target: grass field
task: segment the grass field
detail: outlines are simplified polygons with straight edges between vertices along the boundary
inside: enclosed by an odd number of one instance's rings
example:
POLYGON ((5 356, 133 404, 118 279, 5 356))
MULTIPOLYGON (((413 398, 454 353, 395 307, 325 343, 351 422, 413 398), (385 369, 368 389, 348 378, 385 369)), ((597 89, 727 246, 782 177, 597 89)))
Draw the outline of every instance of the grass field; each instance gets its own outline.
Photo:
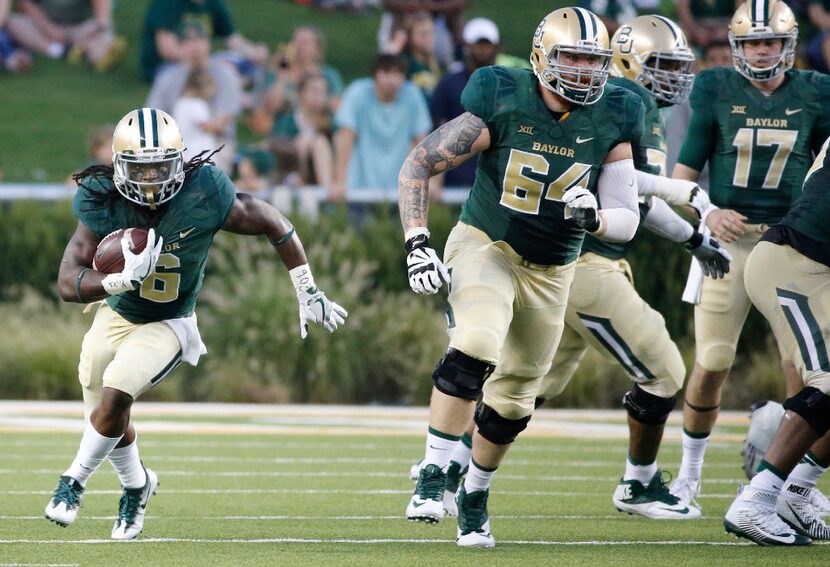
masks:
MULTIPOLYGON (((739 450, 746 423, 744 414, 726 414, 709 447, 705 472, 702 520, 688 523, 655 522, 618 513, 609 502, 626 454, 624 414, 616 411, 590 412, 542 410, 533 420, 525 438, 519 440, 494 481, 489 508, 497 547, 490 550, 460 550, 454 545, 455 527, 453 519, 434 527, 408 523, 401 517, 413 483, 406 478, 410 464, 421 455, 427 410, 406 408, 139 404, 135 412, 144 462, 158 472, 161 484, 149 507, 144 533, 135 542, 119 543, 108 540, 120 492, 117 479, 108 463, 90 483, 78 521, 64 530, 44 520, 41 513, 56 481, 76 451, 81 424, 79 404, 0 402, 0 565, 484 565, 767 565, 826 565, 830 547, 817 545, 807 549, 767 549, 744 543, 724 534, 721 519, 741 478, 739 450)), ((660 464, 675 472, 679 462, 679 413, 670 420, 660 464)))

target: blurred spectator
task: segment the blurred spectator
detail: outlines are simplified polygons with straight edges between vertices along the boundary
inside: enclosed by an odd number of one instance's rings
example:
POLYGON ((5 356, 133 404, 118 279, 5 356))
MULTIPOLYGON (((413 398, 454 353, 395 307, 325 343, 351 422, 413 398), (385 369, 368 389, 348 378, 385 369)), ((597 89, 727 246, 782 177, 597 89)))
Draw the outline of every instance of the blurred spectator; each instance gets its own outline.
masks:
MULTIPOLYGON (((435 126, 439 126, 462 114, 464 110, 460 100, 462 92, 471 74, 478 68, 494 64, 500 49, 500 40, 499 31, 495 23, 485 18, 474 18, 465 25, 463 35, 466 46, 466 59, 464 67, 443 77, 436 88, 431 101, 431 113, 435 126)), ((474 181, 477 160, 470 159, 444 174, 443 184, 449 187, 471 187, 474 181)), ((441 183, 435 178, 429 185, 434 198, 440 193, 441 183)))
POLYGON ((712 41, 703 48, 702 57, 702 67, 706 69, 717 67, 731 67, 733 64, 733 58, 731 46, 728 41, 712 41))
POLYGON ((236 174, 234 177, 234 183, 237 189, 247 192, 256 193, 267 190, 271 184, 269 178, 274 169, 274 159, 270 151, 258 149, 253 147, 245 147, 240 150, 236 165, 236 174))
POLYGON ((79 63, 85 58, 96 71, 106 71, 120 62, 126 51, 126 39, 115 35, 112 16, 112 4, 110 0, 18 0, 16 13, 9 15, 7 28, 13 39, 23 46, 52 58, 66 58, 71 63, 79 63))
POLYGON ((211 118, 210 102, 216 90, 212 77, 205 67, 195 67, 191 69, 181 94, 174 104, 171 115, 176 121, 180 129, 185 145, 183 155, 186 162, 203 151, 216 149, 220 145, 217 136, 209 126, 211 118))
MULTIPOLYGON (((111 165, 113 157, 112 152, 112 142, 115 126, 108 124, 92 129, 89 135, 87 146, 87 160, 82 166, 77 169, 77 172, 82 171, 88 167, 94 165, 111 165)), ((66 179, 66 184, 73 187, 77 186, 71 175, 66 179)))
POLYGON ((635 0, 579 0, 579 6, 589 10, 598 16, 606 26, 610 38, 620 25, 637 16, 637 8, 635 0))
POLYGON ((373 64, 372 77, 355 80, 345 91, 341 105, 335 116, 335 124, 338 129, 335 135, 335 151, 336 163, 334 180, 329 193, 329 200, 344 200, 347 190, 362 189, 380 189, 396 193, 399 170, 406 156, 415 144, 431 130, 431 123, 428 108, 419 89, 405 80, 406 64, 399 56, 384 54, 377 56, 373 64))
POLYGON ((677 0, 677 8, 680 24, 690 43, 698 47, 703 47, 714 42, 726 41, 730 21, 735 11, 744 0, 677 0))
POLYGON ((390 53, 403 55, 407 65, 407 71, 406 78, 421 89, 428 101, 442 75, 440 66, 435 55, 435 24, 431 15, 427 12, 418 12, 406 20, 404 42, 400 45, 393 43, 390 47, 390 53))
POLYGON ((197 21, 204 27, 210 40, 217 37, 226 39, 227 47, 255 65, 264 65, 268 58, 268 47, 263 43, 253 43, 236 31, 231 15, 224 0, 153 0, 146 12, 142 35, 141 56, 141 74, 144 81, 151 82, 164 65, 180 62, 183 58, 176 32, 182 23, 197 21))
MULTIPOLYGON (((175 105, 184 91, 189 77, 194 69, 205 69, 212 79, 215 89, 209 103, 210 111, 210 120, 201 124, 202 130, 216 136, 218 145, 226 145, 214 158, 216 165, 228 173, 231 169, 235 151, 236 129, 235 119, 240 114, 242 93, 240 82, 235 69, 226 63, 210 56, 211 45, 206 31, 200 22, 193 21, 180 25, 177 41, 180 51, 180 62, 168 66, 160 72, 154 81, 147 99, 145 106, 159 108, 173 115, 175 105)), ((193 150, 197 149, 186 137, 183 142, 193 150)))
POLYGON ((810 38, 807 45, 806 54, 809 63, 812 68, 824 73, 830 72, 830 0, 811 0, 807 8, 810 22, 819 31, 810 38))
POLYGON ((28 70, 31 66, 32 62, 32 58, 30 54, 16 43, 6 29, 6 25, 10 14, 11 4, 11 0, 0 0, 0 63, 8 72, 22 72, 28 70))
POLYGON ((322 75, 328 84, 329 104, 332 111, 337 109, 343 89, 343 83, 339 72, 331 66, 324 63, 325 37, 320 30, 312 26, 302 26, 294 29, 291 41, 278 49, 274 56, 274 69, 266 76, 265 93, 260 104, 253 113, 248 126, 257 133, 264 134, 272 129, 274 121, 278 116, 291 113, 296 106, 297 100, 297 87, 305 76, 322 75))
POLYGON ((453 61, 462 59, 464 12, 471 0, 384 0, 383 4, 386 10, 382 16, 377 38, 378 42, 378 51, 382 53, 395 52, 394 45, 403 42, 407 20, 415 14, 424 11, 430 12, 435 20, 435 51, 439 62, 448 67, 453 61))
POLYGON ((277 159, 278 181, 293 187, 305 185, 331 186, 334 162, 331 138, 333 125, 328 102, 327 82, 321 74, 306 77, 300 82, 297 107, 293 113, 284 115, 276 121, 272 132, 271 147, 277 159))

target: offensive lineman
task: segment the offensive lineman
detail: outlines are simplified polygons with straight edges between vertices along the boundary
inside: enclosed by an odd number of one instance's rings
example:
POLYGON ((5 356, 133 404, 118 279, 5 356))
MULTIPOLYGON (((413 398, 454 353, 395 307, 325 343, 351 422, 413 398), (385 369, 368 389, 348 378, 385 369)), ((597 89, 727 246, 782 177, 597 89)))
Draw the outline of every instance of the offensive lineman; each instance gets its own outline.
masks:
MULTIPOLYGON (((536 405, 560 394, 573 376, 589 344, 625 369, 636 383, 634 389, 625 396, 624 403, 629 412, 630 446, 624 475, 613 497, 613 502, 620 510, 656 519, 695 519, 700 517, 699 509, 679 502, 668 490, 655 463, 666 418, 674 406, 676 392, 682 387, 685 371, 679 351, 668 335, 662 316, 645 303, 633 287, 630 267, 624 258, 636 238, 626 243, 606 242, 589 235, 585 238, 568 299, 563 336, 553 360, 551 372, 544 379, 536 405)), ((678 206, 692 204, 700 215, 709 205, 708 196, 693 183, 652 176, 665 174, 665 129, 660 109, 686 100, 694 77, 689 71, 694 58, 682 31, 674 22, 661 16, 640 16, 622 25, 612 39, 611 84, 627 88, 640 96, 646 107, 644 135, 632 145, 640 195, 657 193, 678 206)), ((663 199, 653 196, 640 203, 641 225, 671 240, 684 243, 713 277, 721 277, 728 268, 729 256, 714 240, 704 237, 669 208, 663 199)), ((456 515, 453 498, 469 462, 469 436, 472 430, 468 429, 452 456, 448 467, 444 503, 448 515, 456 515)))
POLYGON ((830 540, 830 528, 819 517, 810 499, 817 481, 830 465, 830 360, 827 352, 830 341, 830 173, 829 138, 824 144, 807 176, 803 192, 786 216, 775 226, 766 231, 747 259, 744 277, 747 292, 753 303, 768 320, 778 341, 797 343, 793 359, 803 381, 803 388, 784 402, 786 412, 768 450, 749 486, 743 488, 726 513, 723 524, 728 531, 762 545, 808 545, 812 539, 830 540))
MULTIPOLYGON (((707 160, 710 168, 710 199, 714 205, 702 220, 733 256, 731 272, 723 280, 703 279, 699 303, 695 308, 696 362, 685 391, 683 454, 679 473, 670 491, 686 503, 693 502, 700 490, 701 469, 707 441, 717 418, 723 384, 734 359, 737 342, 750 307, 744 284, 744 266, 747 256, 768 225, 778 222, 798 195, 813 156, 830 132, 830 77, 811 71, 792 70, 798 28, 790 7, 778 0, 748 0, 737 9, 731 21, 729 36, 733 54, 733 68, 714 68, 698 73, 691 95, 692 115, 688 132, 673 173, 674 177, 695 181, 707 160)), ((793 346, 778 342, 782 365, 790 383, 797 377, 791 364, 793 346)))
POLYGON ((72 208, 80 222, 66 248, 59 271, 58 288, 63 301, 85 303, 101 301, 94 320, 82 343, 79 368, 87 421, 77 455, 60 480, 45 510, 46 518, 64 527, 75 520, 88 479, 108 457, 124 487, 111 537, 118 540, 133 539, 142 531, 147 503, 158 485, 157 475, 140 461, 136 433, 130 418, 131 405, 142 394, 159 383, 183 360, 194 365, 206 350, 200 338, 194 310, 204 274, 209 247, 219 229, 242 234, 267 236, 288 270, 298 296, 301 336, 305 338, 309 320, 331 332, 344 323, 347 312, 316 289, 302 244, 288 220, 269 204, 237 191, 228 177, 200 155, 184 164, 182 154, 184 146, 178 126, 169 114, 153 108, 141 108, 127 113, 118 124, 113 135, 114 166, 92 166, 74 177, 79 184, 72 208), (121 242, 126 264, 122 273, 104 274, 91 268, 98 243, 111 231, 129 227, 149 227, 146 249, 134 255, 125 241, 121 242))
POLYGON ((486 510, 490 481, 508 448, 529 421, 542 377, 547 373, 562 332, 565 307, 576 260, 586 231, 608 240, 625 241, 632 239, 638 224, 636 172, 633 165, 631 143, 642 135, 644 107, 634 93, 606 84, 611 53, 607 32, 597 16, 582 8, 563 8, 546 15, 533 36, 531 60, 534 71, 496 67, 479 68, 471 77, 461 97, 466 112, 430 134, 408 156, 399 175, 399 202, 405 237, 410 285, 415 293, 432 294, 450 280, 447 314, 450 338, 448 351, 436 367, 425 455, 406 513, 409 520, 437 522, 444 518, 443 495, 448 460, 473 414, 476 397, 484 395, 475 415, 477 429, 472 442, 472 462, 458 498, 458 546, 491 547, 495 544, 486 510), (429 246, 427 224, 428 178, 479 154, 476 182, 445 247, 445 266, 429 246))

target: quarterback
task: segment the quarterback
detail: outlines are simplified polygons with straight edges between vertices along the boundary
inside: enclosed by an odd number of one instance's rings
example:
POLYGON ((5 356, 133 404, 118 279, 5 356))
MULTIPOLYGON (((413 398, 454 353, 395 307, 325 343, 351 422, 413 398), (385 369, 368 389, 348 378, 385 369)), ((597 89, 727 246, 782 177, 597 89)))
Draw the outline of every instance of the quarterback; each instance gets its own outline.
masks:
POLYGON ((827 139, 807 176, 803 191, 791 209, 779 223, 766 231, 747 259, 744 274, 746 290, 752 302, 768 320, 778 341, 791 341, 798 344, 793 361, 802 379, 802 389, 787 399, 783 405, 786 412, 768 450, 759 464, 750 485, 744 488, 727 511, 723 522, 727 530, 763 545, 807 545, 813 539, 830 540, 830 530, 811 503, 817 480, 830 464, 830 360, 827 353, 830 336, 830 160, 827 139))
MULTIPOLYGON (((732 268, 724 280, 704 279, 695 311, 696 360, 685 391, 683 450, 680 471, 670 490, 684 502, 693 502, 700 489, 701 470, 707 441, 717 418, 723 385, 735 357, 737 341, 751 305, 745 286, 744 267, 747 256, 768 226, 779 222, 799 194, 813 156, 830 133, 830 77, 816 72, 793 70, 798 25, 789 6, 778 0, 749 0, 738 7, 731 21, 729 35, 733 56, 733 67, 708 69, 697 75, 691 95, 692 118, 673 176, 695 181, 705 163, 709 162, 711 208, 704 216, 705 224, 733 256, 732 268)), ((778 336, 778 348, 789 385, 799 380, 793 366, 795 343, 784 336, 778 336)), ((790 397, 799 389, 788 386, 790 397)))
POLYGON ((476 398, 483 397, 476 411, 470 468, 457 498, 459 547, 493 547, 487 508, 490 481, 513 440, 527 427, 543 377, 547 374, 563 329, 568 294, 585 232, 613 241, 630 241, 638 227, 637 186, 631 143, 643 134, 644 104, 627 89, 606 85, 611 54, 607 30, 594 14, 578 7, 552 11, 541 22, 532 38, 531 70, 485 67, 474 72, 461 96, 466 112, 428 135, 408 156, 399 175, 399 202, 406 243, 409 283, 415 293, 433 294, 448 282, 449 348, 435 369, 426 447, 415 490, 406 510, 407 519, 436 523, 444 517, 443 496, 449 458, 473 414, 476 398), (478 154, 475 184, 445 247, 443 263, 429 243, 427 212, 428 179, 478 154))
POLYGON ((298 297, 301 336, 305 338, 309 320, 333 332, 348 314, 316 288, 303 247, 291 224, 273 207, 246 194, 237 192, 228 177, 201 154, 184 164, 182 154, 184 146, 178 127, 170 115, 154 108, 133 109, 120 120, 113 135, 113 167, 94 166, 75 176, 79 184, 72 207, 79 223, 65 250, 58 277, 58 289, 64 301, 84 303, 99 302, 94 320, 82 343, 79 370, 87 421, 78 452, 68 469, 63 473, 45 511, 46 518, 64 527, 75 521, 88 479, 107 457, 116 470, 123 488, 111 537, 120 540, 133 539, 142 531, 147 504, 158 484, 158 476, 140 461, 136 432, 129 415, 133 402, 142 394, 159 383, 183 361, 194 365, 206 350, 200 338, 194 312, 211 243, 219 229, 242 234, 267 236, 289 272, 298 297), (97 246, 106 234, 127 227, 149 228, 146 248, 135 254, 123 239, 124 269, 119 273, 105 274, 92 268, 97 246))

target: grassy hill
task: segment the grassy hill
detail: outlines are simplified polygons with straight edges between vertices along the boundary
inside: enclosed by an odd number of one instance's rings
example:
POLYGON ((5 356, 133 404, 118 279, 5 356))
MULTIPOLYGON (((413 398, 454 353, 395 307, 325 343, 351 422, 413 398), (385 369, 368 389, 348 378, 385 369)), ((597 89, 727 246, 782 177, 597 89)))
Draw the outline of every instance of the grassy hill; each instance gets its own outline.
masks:
MULTIPOLYGON (((97 74, 84 66, 72 66, 40 57, 31 72, 22 76, 0 74, 0 122, 3 126, 0 138, 0 167, 5 173, 5 182, 61 182, 71 172, 85 163, 87 133, 97 125, 115 121, 127 111, 142 104, 149 88, 138 79, 138 53, 140 32, 148 0, 116 0, 116 28, 130 40, 129 52, 122 66, 108 74, 97 74)), ((376 46, 375 38, 380 18, 379 10, 360 15, 324 13, 283 0, 235 0, 230 2, 238 29, 253 39, 266 42, 272 48, 289 38, 292 29, 298 25, 310 23, 322 29, 328 38, 327 59, 349 80, 366 74, 376 46)), ((504 51, 523 56, 527 53, 532 32, 544 13, 568 3, 563 1, 519 0, 508 4, 502 0, 474 0, 468 17, 486 16, 500 24, 504 51)))

